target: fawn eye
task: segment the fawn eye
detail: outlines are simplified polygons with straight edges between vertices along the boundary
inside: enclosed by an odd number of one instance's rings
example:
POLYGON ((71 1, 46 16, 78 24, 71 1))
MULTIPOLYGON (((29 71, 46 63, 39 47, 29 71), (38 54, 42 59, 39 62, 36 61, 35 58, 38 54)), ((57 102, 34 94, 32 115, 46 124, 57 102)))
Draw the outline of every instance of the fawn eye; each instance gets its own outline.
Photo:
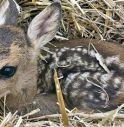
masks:
POLYGON ((6 78, 10 78, 11 77, 15 74, 16 70, 17 67, 11 66, 4 66, 0 71, 0 77, 6 78))

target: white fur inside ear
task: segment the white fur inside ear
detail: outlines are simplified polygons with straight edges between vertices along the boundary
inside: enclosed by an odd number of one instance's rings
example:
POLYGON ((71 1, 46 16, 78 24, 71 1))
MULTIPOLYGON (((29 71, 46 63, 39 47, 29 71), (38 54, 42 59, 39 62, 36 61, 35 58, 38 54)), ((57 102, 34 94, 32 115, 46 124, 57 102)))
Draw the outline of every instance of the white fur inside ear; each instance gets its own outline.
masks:
POLYGON ((18 15, 20 12, 20 7, 16 2, 15 0, 3 0, 0 5, 0 25, 6 25, 4 24, 8 25, 12 25, 17 23, 17 19, 18 15))
POLYGON ((0 6, 0 25, 6 24, 5 23, 6 19, 6 12, 9 7, 10 4, 8 0, 3 0, 0 6))
POLYGON ((28 30, 27 35, 28 33, 28 37, 33 44, 34 44, 35 48, 40 48, 42 47, 51 40, 53 39, 56 33, 60 23, 61 17, 61 8, 60 3, 56 3, 58 2, 54 3, 44 9, 41 13, 36 16, 30 24, 28 30))

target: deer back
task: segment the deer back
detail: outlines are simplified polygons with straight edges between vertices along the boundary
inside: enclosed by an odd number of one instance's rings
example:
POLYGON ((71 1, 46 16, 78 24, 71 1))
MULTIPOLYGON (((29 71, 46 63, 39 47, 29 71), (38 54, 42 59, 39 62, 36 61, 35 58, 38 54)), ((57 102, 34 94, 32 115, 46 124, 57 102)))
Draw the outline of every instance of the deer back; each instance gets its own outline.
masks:
POLYGON ((39 85, 42 90, 42 91, 46 92, 53 91, 54 89, 53 73, 54 68, 56 68, 58 72, 63 93, 64 97, 69 108, 73 108, 76 107, 85 111, 86 109, 95 110, 99 110, 103 111, 110 110, 117 107, 118 106, 123 103, 123 98, 124 100, 123 94, 124 86, 123 88, 124 82, 124 52, 123 54, 124 49, 122 46, 111 43, 106 42, 93 39, 78 39, 80 40, 58 41, 57 41, 53 43, 55 46, 48 45, 49 49, 51 53, 46 52, 46 51, 42 53, 45 55, 44 60, 39 62, 39 66, 41 65, 43 66, 39 68, 39 77, 42 77, 39 81, 39 85), (41 76, 40 74, 44 73, 45 74, 41 76))

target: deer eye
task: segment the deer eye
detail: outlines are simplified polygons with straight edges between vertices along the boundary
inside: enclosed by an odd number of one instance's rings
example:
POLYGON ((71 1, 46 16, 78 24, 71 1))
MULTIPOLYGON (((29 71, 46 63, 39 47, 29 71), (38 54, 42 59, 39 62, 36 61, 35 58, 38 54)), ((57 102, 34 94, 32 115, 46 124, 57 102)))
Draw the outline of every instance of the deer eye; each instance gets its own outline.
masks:
POLYGON ((5 78, 9 78, 13 76, 15 74, 16 70, 17 67, 11 66, 4 66, 0 71, 0 77, 5 78))

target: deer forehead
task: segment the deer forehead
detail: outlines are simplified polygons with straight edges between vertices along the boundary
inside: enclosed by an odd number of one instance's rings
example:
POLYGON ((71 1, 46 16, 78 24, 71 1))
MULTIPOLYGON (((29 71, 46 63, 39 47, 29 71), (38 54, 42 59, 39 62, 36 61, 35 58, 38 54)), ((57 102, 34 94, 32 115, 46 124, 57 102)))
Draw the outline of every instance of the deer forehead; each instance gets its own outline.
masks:
POLYGON ((7 64, 18 64, 20 59, 23 58, 24 61, 24 57, 25 58, 28 51, 27 50, 28 42, 22 29, 18 28, 19 27, 9 26, 1 26, 0 29, 0 62, 1 60, 0 64, 0 68, 1 67, 7 64))
POLYGON ((12 43, 13 44, 14 43, 20 47, 25 47, 23 46, 27 45, 27 43, 24 31, 20 28, 19 27, 11 26, 6 26, 2 25, 4 26, 0 26, 0 42, 1 46, 3 46, 10 47, 12 43))

